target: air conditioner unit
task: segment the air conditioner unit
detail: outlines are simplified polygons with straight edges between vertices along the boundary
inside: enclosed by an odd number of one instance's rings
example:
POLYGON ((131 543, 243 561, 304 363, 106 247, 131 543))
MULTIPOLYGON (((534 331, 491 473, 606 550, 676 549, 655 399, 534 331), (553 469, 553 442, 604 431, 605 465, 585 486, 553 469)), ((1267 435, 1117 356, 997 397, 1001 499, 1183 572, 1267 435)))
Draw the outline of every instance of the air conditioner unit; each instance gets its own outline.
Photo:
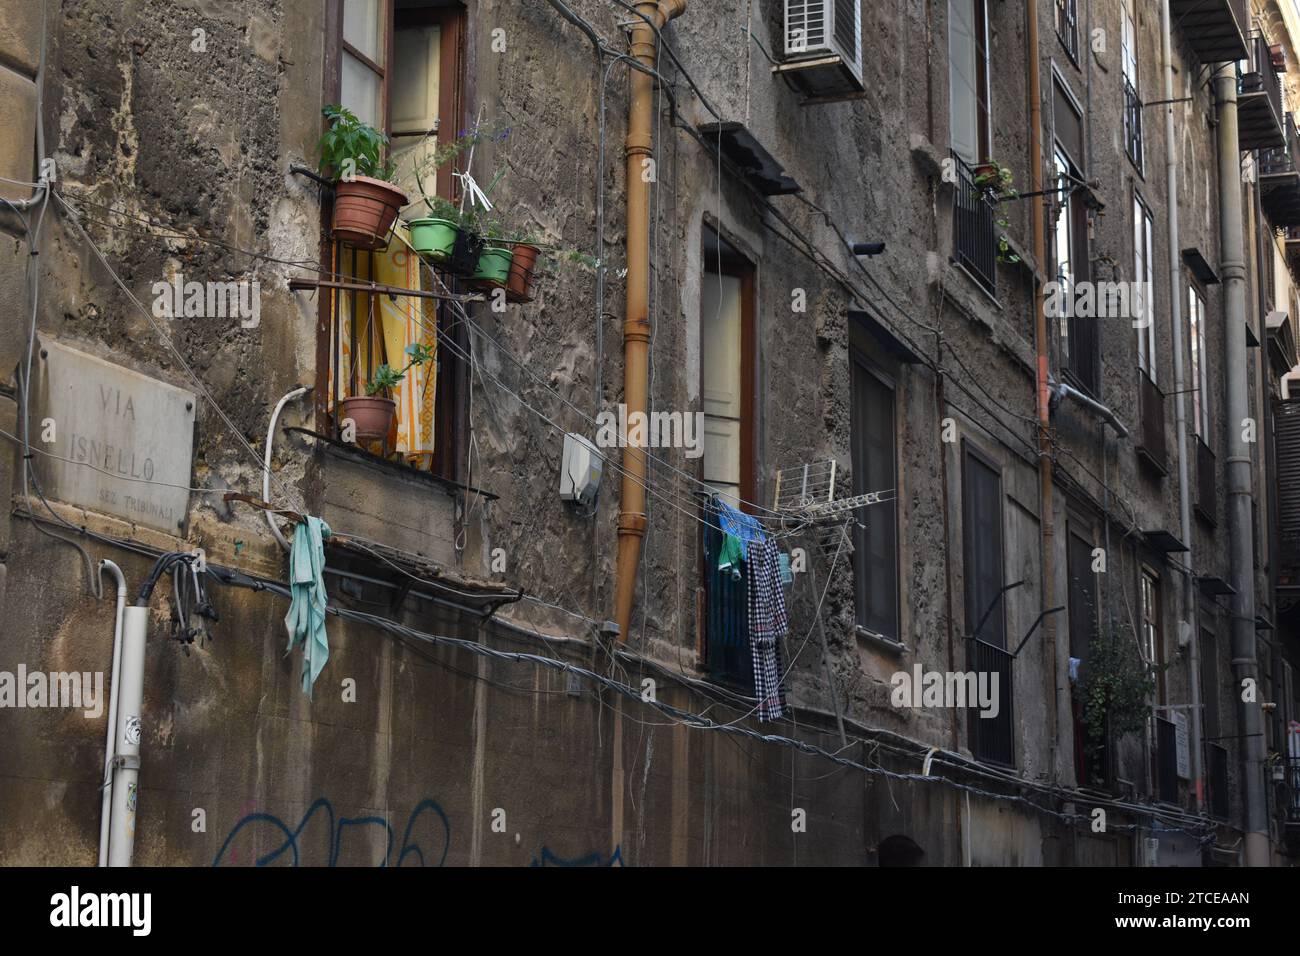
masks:
POLYGON ((773 72, 784 74, 811 98, 836 98, 863 91, 861 0, 785 0, 784 62, 773 68, 773 72))

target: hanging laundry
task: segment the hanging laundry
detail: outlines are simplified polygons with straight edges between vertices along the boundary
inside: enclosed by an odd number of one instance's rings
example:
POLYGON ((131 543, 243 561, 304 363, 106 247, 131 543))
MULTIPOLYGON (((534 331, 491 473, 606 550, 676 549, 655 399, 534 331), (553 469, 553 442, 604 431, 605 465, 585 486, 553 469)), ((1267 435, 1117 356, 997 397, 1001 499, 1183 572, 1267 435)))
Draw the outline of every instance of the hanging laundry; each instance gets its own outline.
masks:
POLYGON ((755 518, 726 504, 718 495, 713 498, 717 511, 719 526, 723 533, 723 542, 719 552, 718 570, 731 570, 733 579, 740 580, 740 565, 745 559, 745 548, 748 543, 755 540, 762 541, 764 537, 761 525, 755 518))
POLYGON ((781 682, 783 665, 781 660, 780 641, 788 631, 788 618, 780 577, 779 549, 773 540, 750 540, 747 547, 748 599, 748 617, 759 721, 769 721, 784 717, 786 710, 785 694, 781 682))
POLYGON ((304 693, 311 697, 314 683, 325 665, 329 652, 325 623, 326 618, 327 598, 323 575, 325 562, 323 541, 333 533, 327 524, 319 518, 308 516, 295 530, 289 563, 292 603, 284 621, 290 635, 286 655, 299 643, 303 644, 302 684, 304 693))

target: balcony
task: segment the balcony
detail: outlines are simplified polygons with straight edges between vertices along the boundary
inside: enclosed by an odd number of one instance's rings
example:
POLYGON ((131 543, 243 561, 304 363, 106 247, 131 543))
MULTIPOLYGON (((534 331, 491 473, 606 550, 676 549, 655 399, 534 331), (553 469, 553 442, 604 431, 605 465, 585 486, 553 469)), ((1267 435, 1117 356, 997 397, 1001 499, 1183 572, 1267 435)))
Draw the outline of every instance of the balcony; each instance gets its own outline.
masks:
POLYGON ((1204 64, 1242 60, 1247 56, 1245 32, 1249 24, 1249 0, 1171 0, 1170 12, 1173 23, 1181 29, 1185 41, 1204 64))
POLYGON ((1196 494, 1195 509, 1198 515, 1211 526, 1217 525, 1217 510, 1216 457, 1213 452, 1200 437, 1194 439, 1196 450, 1196 494))
POLYGON ((1245 151, 1286 146, 1280 79, 1273 62, 1267 42, 1262 35, 1256 34, 1251 37, 1249 46, 1250 60, 1245 66, 1238 64, 1238 128, 1240 150, 1245 151))
POLYGON ((1156 799, 1163 803, 1170 804, 1178 804, 1177 745, 1177 727, 1173 721, 1158 717, 1155 719, 1157 740, 1156 755, 1156 799))
POLYGON ((997 675, 997 692, 998 710, 996 716, 982 716, 979 705, 968 707, 970 750, 977 759, 1010 767, 1016 766, 1013 726, 1013 655, 1006 650, 979 638, 969 637, 967 645, 967 668, 979 678, 983 675, 992 689, 992 675, 997 675))
POLYGON ((1140 173, 1144 170, 1143 123, 1142 103, 1137 92, 1126 77, 1122 79, 1123 95, 1124 143, 1126 154, 1140 173))
POLYGON ((754 687, 753 661, 748 629, 746 577, 742 574, 733 575, 731 570, 718 570, 718 561, 725 535, 720 526, 716 496, 708 496, 703 503, 702 541, 703 571, 703 606, 702 610, 704 658, 708 671, 718 681, 746 688, 754 687))
POLYGON ((973 169, 954 153, 952 157, 957 174, 957 182, 954 188, 954 245, 953 260, 963 266, 990 295, 996 295, 996 269, 997 255, 996 212, 993 200, 985 191, 976 186, 973 169))
POLYGON ((1208 742, 1206 746, 1206 770, 1208 793, 1208 805, 1212 816, 1220 820, 1228 820, 1230 813, 1229 775, 1228 770, 1228 750, 1218 743, 1208 742))
POLYGON ((1162 477, 1168 472, 1164 406, 1164 394, 1144 371, 1138 370, 1140 423, 1136 449, 1141 459, 1162 477))
POLYGON ((1262 204, 1270 224, 1275 228, 1287 228, 1300 225, 1300 162, 1296 162, 1300 154, 1300 136, 1297 132, 1293 114, 1288 113, 1284 119, 1286 146, 1259 151, 1259 179, 1262 204))
POLYGON ((1291 226, 1284 229, 1284 252, 1287 265, 1294 277, 1300 277, 1300 226, 1291 226))

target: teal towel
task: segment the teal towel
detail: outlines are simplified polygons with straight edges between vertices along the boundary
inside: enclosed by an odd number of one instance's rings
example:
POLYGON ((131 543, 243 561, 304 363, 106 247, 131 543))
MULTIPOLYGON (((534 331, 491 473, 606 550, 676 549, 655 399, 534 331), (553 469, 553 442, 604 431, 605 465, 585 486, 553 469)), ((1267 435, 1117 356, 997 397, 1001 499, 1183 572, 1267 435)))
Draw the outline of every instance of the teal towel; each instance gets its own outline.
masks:
POLYGON ((323 575, 325 563, 323 540, 332 534, 328 525, 319 518, 309 516, 295 530, 289 563, 292 603, 285 620, 289 641, 286 656, 298 642, 303 644, 302 680, 304 693, 311 697, 313 685, 326 663, 329 653, 325 622, 326 618, 327 598, 323 575))

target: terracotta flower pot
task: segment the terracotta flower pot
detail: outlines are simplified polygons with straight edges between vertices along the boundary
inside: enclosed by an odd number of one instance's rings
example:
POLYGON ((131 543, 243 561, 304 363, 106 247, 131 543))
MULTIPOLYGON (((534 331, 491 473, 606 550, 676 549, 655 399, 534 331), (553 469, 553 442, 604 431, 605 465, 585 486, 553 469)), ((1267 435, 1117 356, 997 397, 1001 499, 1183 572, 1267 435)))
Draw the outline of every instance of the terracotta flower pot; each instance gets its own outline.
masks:
POLYGON ((534 245, 522 244, 514 244, 507 282, 507 299, 512 302, 519 303, 531 301, 531 284, 539 251, 534 245))
POLYGON ((336 184, 332 228, 334 239, 359 248, 376 249, 386 245, 388 235, 400 210, 408 201, 406 195, 390 183, 368 177, 356 176, 350 181, 340 181, 336 184))
POLYGON ((355 396, 342 399, 342 418, 352 420, 355 425, 356 438, 373 441, 383 441, 388 437, 396 411, 396 401, 387 398, 364 396, 355 396))

